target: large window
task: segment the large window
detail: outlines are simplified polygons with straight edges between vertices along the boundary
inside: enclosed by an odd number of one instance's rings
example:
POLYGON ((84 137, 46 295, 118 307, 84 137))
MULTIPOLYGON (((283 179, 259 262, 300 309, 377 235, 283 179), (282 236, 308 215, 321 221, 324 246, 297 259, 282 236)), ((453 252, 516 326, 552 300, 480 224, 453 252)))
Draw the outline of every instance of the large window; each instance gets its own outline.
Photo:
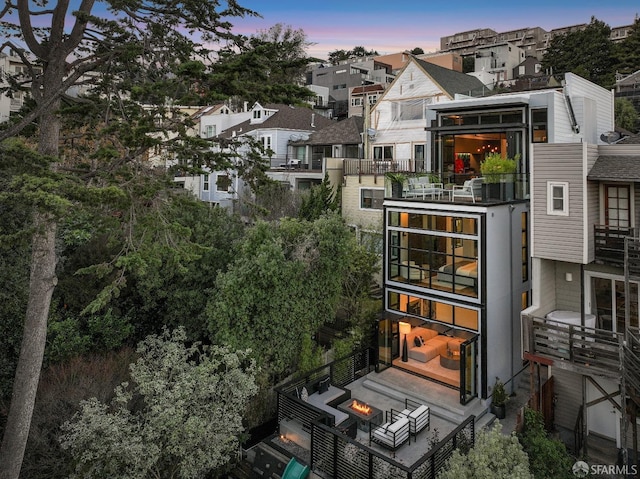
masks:
POLYGON ((360 205, 361 209, 376 209, 381 210, 383 205, 384 197, 384 189, 375 189, 363 188, 360 190, 361 194, 361 198, 360 205))
POLYGON ((474 308, 470 308, 440 300, 434 298, 415 296, 389 290, 388 301, 389 308, 398 312, 408 314, 448 325, 475 331, 479 330, 479 310, 474 308))
POLYGON ((479 233, 478 228, 479 218, 470 216, 455 216, 435 214, 425 214, 389 211, 388 216, 389 233, 388 242, 389 247, 388 262, 388 280, 415 284, 423 288, 474 298, 478 298, 479 289, 478 256, 479 233))
POLYGON ((425 118, 425 104, 428 103, 425 99, 417 99, 413 100, 395 101, 391 103, 392 120, 398 121, 421 120, 425 118))

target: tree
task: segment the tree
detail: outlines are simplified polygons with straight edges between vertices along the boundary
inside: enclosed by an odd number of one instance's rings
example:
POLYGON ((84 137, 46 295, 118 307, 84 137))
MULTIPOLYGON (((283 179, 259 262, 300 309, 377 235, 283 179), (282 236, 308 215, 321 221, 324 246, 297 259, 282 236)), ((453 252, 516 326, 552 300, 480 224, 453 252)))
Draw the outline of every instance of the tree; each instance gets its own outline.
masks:
POLYGON ((416 55, 420 55, 424 54, 424 50, 423 49, 419 47, 416 47, 411 50, 411 54, 416 55))
POLYGON ((225 347, 206 347, 196 343, 185 347, 186 333, 178 329, 171 333, 167 331, 161 336, 150 336, 138 346, 139 359, 131 366, 131 384, 124 383, 117 388, 115 397, 109 405, 102 403, 95 398, 82 402, 80 413, 63 425, 61 441, 63 448, 70 449, 77 461, 74 477, 163 478, 198 478, 225 465, 239 445, 239 436, 243 431, 242 414, 249 398, 257 392, 254 379, 256 372, 255 362, 249 358, 247 351, 232 351, 225 347))
POLYGON ((362 46, 357 46, 350 50, 346 50, 340 49, 329 52, 328 58, 329 62, 333 65, 337 65, 343 61, 356 59, 379 55, 377 51, 373 50, 368 50, 362 46))
POLYGON ((613 44, 610 39, 611 28, 603 22, 592 17, 588 26, 581 30, 572 31, 562 35, 554 36, 549 45, 542 60, 542 67, 557 76, 570 72, 574 73, 604 87, 611 87, 614 82, 614 72, 617 61, 613 44))
POLYGON ((619 74, 626 76, 640 70, 640 18, 636 18, 626 38, 619 44, 618 51, 618 58, 619 62, 616 67, 619 74))
POLYGON ((465 454, 456 449, 449 460, 445 469, 438 475, 438 479, 534 479, 529 470, 529 466, 527 454, 523 450, 515 434, 505 435, 501 432, 502 427, 499 422, 489 430, 481 430, 477 435, 475 445, 465 454))
POLYGON ((302 338, 313 335, 321 325, 333 319, 340 299, 342 281, 347 269, 351 242, 355 240, 342 220, 336 213, 311 222, 288 218, 273 223, 257 222, 246 235, 227 271, 217 275, 215 290, 207 307, 208 325, 212 342, 227 344, 239 349, 250 348, 259 365, 276 380, 290 372, 298 363, 302 338))
POLYGON ((632 132, 638 132, 638 127, 639 115, 633 104, 630 100, 623 98, 616 98, 614 102, 615 120, 615 124, 616 126, 632 132))
POLYGON ((304 86, 306 66, 315 59, 307 57, 305 49, 311 45, 304 31, 280 24, 276 24, 269 29, 261 31, 252 37, 239 40, 236 45, 232 45, 220 51, 218 60, 212 66, 212 72, 208 79, 207 83, 219 98, 237 97, 239 103, 244 101, 266 103, 301 104, 314 94, 304 86))
POLYGON ((329 180, 329 176, 325 172, 325 176, 321 184, 312 186, 309 191, 303 195, 299 213, 299 217, 308 221, 314 221, 329 212, 339 212, 340 208, 340 187, 334 191, 329 180))
MULTIPOLYGON (((80 199, 92 196, 86 192, 101 187, 112 187, 112 180, 130 181, 137 169, 124 166, 157 143, 169 143, 179 158, 185 153, 184 135, 175 135, 172 142, 165 141, 172 136, 153 132, 185 131, 184 124, 174 110, 163 104, 157 109, 145 109, 136 101, 141 98, 167 98, 179 91, 176 86, 194 88, 199 84, 197 79, 186 78, 186 73, 200 74, 198 69, 182 70, 181 64, 208 53, 186 35, 199 31, 203 43, 233 38, 227 18, 255 14, 233 2, 186 1, 179 4, 166 0, 109 2, 109 18, 94 15, 95 0, 82 0, 71 13, 71 3, 66 1, 33 3, 19 0, 15 3, 6 2, 0 14, 4 50, 9 48, 19 56, 27 71, 9 77, 9 90, 29 91, 33 102, 31 108, 0 134, 0 141, 19 134, 28 127, 36 129, 30 144, 35 152, 28 158, 31 163, 40 165, 44 174, 31 176, 22 182, 22 191, 31 197, 33 206, 30 278, 23 337, 16 373, 11 404, 0 451, 0 479, 14 479, 18 477, 29 429, 46 340, 47 321, 53 292, 56 285, 56 237, 58 220, 80 199), (63 108, 76 113, 75 132, 83 133, 90 140, 70 142, 74 151, 84 148, 83 154, 62 157, 63 108), (66 93, 73 86, 89 89, 93 90, 81 102, 69 103, 66 93), (94 122, 109 138, 95 135, 94 122), (178 82, 176 72, 184 73, 178 82), (105 162, 109 167, 98 171, 105 162), (81 184, 91 187, 82 191, 81 184)), ((93 194, 94 202, 100 194, 93 194)))

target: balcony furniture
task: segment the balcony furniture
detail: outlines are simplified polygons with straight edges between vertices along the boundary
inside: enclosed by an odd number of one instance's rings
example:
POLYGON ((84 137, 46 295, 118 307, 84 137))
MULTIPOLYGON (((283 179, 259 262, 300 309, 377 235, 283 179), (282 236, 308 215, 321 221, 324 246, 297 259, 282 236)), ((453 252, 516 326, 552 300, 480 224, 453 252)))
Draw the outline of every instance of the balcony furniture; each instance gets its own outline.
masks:
POLYGON ((440 364, 443 368, 453 370, 460 371, 460 354, 453 351, 449 351, 446 355, 440 355, 440 364))
POLYGON ((428 196, 432 198, 440 197, 444 188, 442 183, 431 183, 428 178, 424 177, 420 178, 408 178, 408 187, 405 193, 405 198, 413 198, 422 197, 423 200, 428 196))
POLYGON ((349 415, 339 410, 334 406, 350 398, 351 392, 347 390, 329 384, 329 375, 320 379, 307 384, 298 391, 300 399, 320 410, 330 414, 334 422, 329 426, 336 426, 349 419, 349 415), (304 393, 306 390, 306 396, 304 393))
POLYGON ((369 446, 373 442, 393 451, 393 457, 395 457, 395 452, 401 445, 410 440, 410 428, 409 421, 407 417, 396 412, 392 415, 388 410, 385 415, 385 424, 371 428, 369 434, 369 446))
POLYGON ((409 421, 411 435, 415 438, 418 433, 424 429, 429 430, 430 426, 430 408, 426 405, 417 402, 407 398, 405 400, 405 409, 398 413, 407 417, 409 421))
POLYGON ((474 204, 477 197, 481 199, 482 193, 482 186, 483 178, 473 178, 465 181, 463 185, 454 185, 452 192, 452 197, 454 201, 458 198, 471 199, 474 204))

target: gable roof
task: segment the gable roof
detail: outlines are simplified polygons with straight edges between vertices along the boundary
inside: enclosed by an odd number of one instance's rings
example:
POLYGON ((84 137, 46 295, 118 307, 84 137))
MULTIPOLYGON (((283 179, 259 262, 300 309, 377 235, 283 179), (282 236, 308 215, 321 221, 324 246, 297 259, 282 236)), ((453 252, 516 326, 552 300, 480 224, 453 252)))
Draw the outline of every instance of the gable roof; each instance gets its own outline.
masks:
POLYGON ((476 77, 445 68, 414 57, 413 59, 420 68, 446 93, 452 98, 457 94, 469 94, 474 91, 479 92, 486 88, 482 82, 476 77))
POLYGON ((253 130, 276 129, 302 130, 311 132, 320 130, 334 123, 334 121, 323 116, 306 107, 296 107, 283 104, 270 104, 262 106, 266 110, 278 110, 262 122, 251 124, 251 120, 247 120, 234 126, 220 133, 219 137, 224 138, 231 138, 234 132, 239 135, 243 135, 253 130))
POLYGON ((311 134, 307 140, 302 140, 292 143, 298 145, 337 145, 362 144, 362 136, 364 121, 364 117, 354 116, 347 119, 337 122, 321 130, 311 134))
POLYGON ((587 176, 588 180, 611 181, 640 181, 640 155, 603 155, 598 157, 596 161, 587 176))

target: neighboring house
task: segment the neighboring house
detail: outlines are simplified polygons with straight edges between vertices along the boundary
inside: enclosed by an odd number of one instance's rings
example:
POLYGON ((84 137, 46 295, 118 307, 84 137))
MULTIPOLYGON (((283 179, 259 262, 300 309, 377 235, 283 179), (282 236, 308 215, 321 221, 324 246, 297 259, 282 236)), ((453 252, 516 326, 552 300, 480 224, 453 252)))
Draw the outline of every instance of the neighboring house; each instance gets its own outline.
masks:
POLYGON ((398 73, 408 62, 411 57, 414 56, 418 58, 429 62, 455 71, 462 72, 463 68, 461 55, 451 52, 437 52, 414 55, 408 51, 374 57, 376 60, 387 64, 391 66, 394 75, 398 73))
MULTIPOLYGON (((379 326, 379 368, 399 368, 459 390, 461 404, 476 397, 489 401, 496 376, 512 389, 522 366, 520 311, 531 304, 531 278, 538 279, 529 259, 533 246, 541 247, 530 225, 531 208, 536 208, 535 191, 530 188, 530 170, 534 181, 538 170, 530 165, 546 162, 537 155, 537 145, 548 143, 559 149, 581 142, 585 145, 602 143, 599 133, 613 129, 613 93, 574 75, 566 74, 564 88, 551 90, 463 99, 428 105, 428 142, 435 147, 428 163, 441 175, 442 189, 423 197, 384 198, 384 279, 385 315, 379 326), (479 174, 480 163, 488 149, 519 159, 518 171, 509 196, 492 196, 489 184, 472 197, 459 195, 459 186, 445 187, 448 180, 456 184, 479 174), (457 157, 465 170, 450 177, 447 168, 457 157), (429 339, 423 347, 412 343, 416 335, 429 339)), ((553 163, 559 174, 567 170, 560 155, 553 163)), ((548 292, 549 286, 536 284, 533 289, 536 294, 548 292)), ((552 230, 558 240, 564 239, 564 229, 558 226, 552 230)))
POLYGON ((356 116, 363 117, 368 114, 370 107, 374 105, 384 92, 386 85, 380 84, 373 84, 375 85, 358 86, 349 89, 349 111, 348 116, 351 117, 356 116))
MULTIPOLYGON (((538 60, 542 59, 553 37, 586 28, 588 24, 581 24, 562 27, 547 31, 539 27, 528 27, 499 33, 491 29, 476 29, 445 36, 440 38, 440 51, 445 52, 454 52, 464 57, 475 55, 478 49, 492 44, 506 41, 514 44, 525 51, 526 56, 535 56, 538 60)), ((619 42, 625 39, 631 31, 633 25, 612 27, 610 37, 612 42, 619 42)))
POLYGON ((479 72, 483 71, 490 73, 493 77, 493 85, 507 84, 514 78, 513 73, 513 69, 524 61, 525 57, 525 51, 514 44, 509 42, 503 42, 476 48, 474 71, 479 72))
POLYGON ((380 84, 385 85, 391 82, 394 76, 389 65, 368 58, 344 62, 338 65, 315 65, 307 74, 307 86, 315 85, 329 88, 329 107, 333 110, 332 117, 339 120, 347 118, 349 110, 349 90, 353 87, 365 85, 380 84))
MULTIPOLYGON (((292 143, 307 138, 313 133, 334 124, 334 121, 316 113, 312 109, 304 107, 295 107, 283 104, 274 104, 262 105, 256 102, 248 112, 250 118, 231 127, 217 135, 218 139, 228 139, 245 137, 251 137, 261 143, 265 150, 264 160, 270 165, 267 173, 271 178, 288 183, 292 189, 305 189, 316 183, 320 183, 324 174, 322 161, 317 161, 313 155, 307 156, 307 146, 292 147, 292 143)), ((231 201, 235 200, 245 189, 243 182, 233 170, 215 175, 223 175, 223 185, 231 183, 229 191, 231 201)), ((208 195, 203 182, 199 197, 205 201, 208 195)), ((214 184, 210 182, 208 186, 210 191, 214 184)), ((216 178, 216 189, 219 184, 216 178)))
MULTIPOLYGON (((4 80, 4 75, 19 75, 24 72, 25 78, 29 76, 27 66, 23 63, 21 58, 10 51, 9 55, 0 51, 0 87, 7 86, 4 80)), ((8 121, 11 115, 16 114, 22 107, 27 96, 27 92, 13 92, 11 98, 4 93, 0 93, 0 123, 8 121)), ((41 71, 39 67, 35 67, 37 71, 41 71)))
POLYGON ((616 98, 629 99, 640 116, 640 70, 639 70, 631 74, 617 79, 614 89, 616 98))
POLYGON ((640 222, 640 137, 634 136, 611 145, 597 145, 590 143, 575 143, 559 145, 535 145, 532 172, 532 242, 533 299, 531 307, 522 312, 523 345, 526 359, 553 380, 552 398, 543 396, 543 401, 553 399, 555 424, 561 429, 573 430, 577 439, 576 454, 580 453, 584 440, 593 435, 610 439, 620 448, 638 449, 631 436, 633 427, 622 412, 640 406, 640 376, 638 348, 640 265, 638 261, 638 226, 640 222), (625 254, 625 238, 629 238, 629 250, 625 254))
POLYGON ((483 92, 483 84, 476 78, 412 57, 404 68, 371 109, 369 126, 372 138, 367 151, 367 158, 390 163, 409 160, 415 162, 417 169, 424 169, 424 163, 427 153, 427 144, 424 129, 426 125, 426 113, 428 105, 449 101, 458 94, 467 95, 477 95, 483 92))

